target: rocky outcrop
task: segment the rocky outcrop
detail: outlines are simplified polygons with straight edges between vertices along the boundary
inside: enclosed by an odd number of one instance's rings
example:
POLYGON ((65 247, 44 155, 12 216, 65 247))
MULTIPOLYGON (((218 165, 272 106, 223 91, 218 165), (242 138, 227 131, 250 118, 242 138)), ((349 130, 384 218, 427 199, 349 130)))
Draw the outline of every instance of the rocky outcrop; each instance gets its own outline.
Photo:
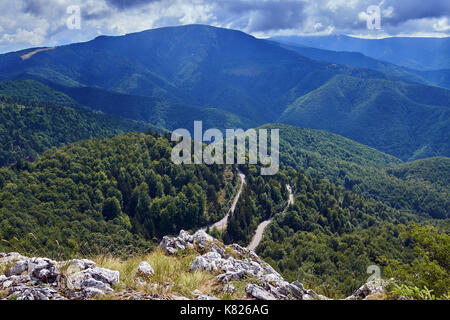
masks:
POLYGON ((140 263, 137 269, 137 275, 141 277, 147 278, 153 276, 155 273, 153 269, 147 262, 144 261, 140 263))
POLYGON ((66 285, 69 291, 68 296, 72 299, 84 299, 91 298, 98 295, 103 295, 107 293, 113 292, 113 286, 119 283, 119 272, 101 268, 96 267, 92 268, 89 268, 71 275, 66 278, 66 285))
MULTIPOLYGON (((88 299, 101 295, 114 294, 114 298, 123 299, 144 300, 153 299, 186 300, 185 296, 176 296, 170 293, 179 285, 173 282, 151 283, 155 272, 149 262, 143 261, 137 266, 135 280, 138 289, 127 287, 118 292, 114 291, 120 279, 120 273, 116 271, 98 267, 95 262, 85 259, 75 259, 59 262, 47 258, 35 257, 30 258, 16 253, 0 254, 0 268, 4 273, 0 278, 0 296, 6 299, 37 300, 88 299), (154 292, 150 295, 148 289, 154 292), (145 286, 146 290, 139 290, 145 286)), ((238 291, 246 296, 240 298, 263 300, 323 300, 327 298, 305 287, 298 281, 288 282, 275 270, 252 251, 235 244, 226 246, 201 230, 192 235, 182 230, 177 237, 164 237, 159 245, 167 255, 173 255, 187 249, 197 254, 190 266, 190 271, 211 272, 215 278, 214 285, 220 289, 207 294, 195 289, 190 296, 197 300, 217 300, 214 294, 234 295, 237 287, 241 290, 245 287, 245 292, 238 291), (232 281, 242 281, 239 287, 232 281)), ((386 281, 371 281, 362 286, 347 300, 358 300, 381 299, 386 297, 386 281)))
POLYGON ((220 242, 201 230, 190 236, 186 231, 181 231, 178 237, 171 238, 166 236, 159 245, 166 253, 171 254, 184 250, 190 245, 197 246, 202 249, 207 249, 207 252, 195 258, 191 266, 191 271, 205 271, 219 273, 216 278, 218 281, 226 286, 232 281, 240 280, 248 277, 252 277, 257 279, 259 283, 247 285, 246 290, 248 297, 260 300, 278 300, 327 299, 315 293, 314 291, 305 289, 302 284, 296 281, 291 283, 285 281, 281 275, 277 272, 268 264, 261 259, 252 251, 235 244, 225 247, 220 242))
POLYGON ((0 266, 8 265, 9 264, 28 259, 28 257, 26 257, 20 254, 15 252, 10 252, 12 253, 0 253, 0 266))
POLYGON ((18 286, 14 286, 9 290, 8 295, 8 299, 21 300, 66 300, 68 299, 59 294, 57 290, 53 288, 49 287, 40 286, 36 287, 24 285, 20 285, 18 286))
POLYGON ((31 300, 50 300, 73 299, 87 299, 98 295, 102 295, 113 291, 113 286, 119 283, 119 272, 96 267, 96 264, 92 261, 84 259, 77 259, 66 261, 59 263, 51 259, 38 257, 28 258, 16 253, 11 253, 7 254, 0 254, 0 266, 4 266, 11 265, 0 278, 0 290, 8 290, 6 299, 31 300))
POLYGON ((386 291, 387 281, 379 280, 375 281, 371 281, 367 283, 362 286, 352 295, 346 298, 345 300, 364 300, 381 299, 385 298, 386 294, 386 291))
POLYGON ((183 251, 187 248, 194 248, 194 244, 201 248, 201 249, 205 248, 206 244, 215 241, 215 239, 204 231, 202 230, 197 231, 194 235, 191 235, 185 231, 181 230, 178 237, 173 238, 166 236, 163 238, 159 245, 159 247, 163 249, 166 254, 171 254, 171 255, 175 254, 179 250, 183 251))

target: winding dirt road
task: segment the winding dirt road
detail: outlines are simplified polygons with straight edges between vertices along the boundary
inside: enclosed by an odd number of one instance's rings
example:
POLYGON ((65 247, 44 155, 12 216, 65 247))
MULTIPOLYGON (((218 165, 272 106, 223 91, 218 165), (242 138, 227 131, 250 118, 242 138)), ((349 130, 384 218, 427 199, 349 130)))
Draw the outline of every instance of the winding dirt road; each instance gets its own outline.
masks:
MULTIPOLYGON (((238 169, 238 173, 241 180, 241 183, 238 191, 228 212, 221 220, 209 226, 210 229, 213 229, 215 227, 219 230, 223 230, 226 228, 228 221, 229 216, 234 213, 237 203, 238 202, 242 192, 243 187, 245 183, 246 176, 241 172, 238 169)), ((207 228, 203 228, 204 231, 207 228)))
MULTIPOLYGON (((266 227, 272 222, 273 218, 273 216, 271 219, 264 221, 258 226, 250 244, 248 245, 247 249, 254 251, 256 248, 260 243, 263 237, 264 232, 266 227)), ((290 205, 294 204, 294 197, 291 186, 290 185, 286 185, 287 190, 288 189, 289 193, 288 204, 283 211, 283 212, 287 212, 286 211, 290 205)))

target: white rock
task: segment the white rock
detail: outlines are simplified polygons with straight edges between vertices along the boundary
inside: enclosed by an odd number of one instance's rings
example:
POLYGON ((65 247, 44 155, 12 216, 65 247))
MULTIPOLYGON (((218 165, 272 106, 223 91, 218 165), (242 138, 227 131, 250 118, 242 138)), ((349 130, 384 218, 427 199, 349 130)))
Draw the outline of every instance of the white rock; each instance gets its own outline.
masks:
POLYGON ((87 288, 94 288, 100 290, 104 292, 113 292, 112 286, 119 283, 119 272, 97 267, 91 269, 87 269, 67 277, 67 285, 68 289, 73 290, 83 290, 87 288))
POLYGON ((67 269, 65 273, 68 275, 72 274, 88 269, 96 267, 96 263, 90 260, 86 259, 71 259, 73 260, 66 261, 61 264, 61 268, 67 267, 67 269))
POLYGON ((222 291, 225 295, 227 293, 232 294, 234 293, 236 289, 235 288, 232 284, 229 284, 225 285, 222 291))
POLYGON ((144 261, 140 263, 137 270, 137 274, 140 276, 145 277, 150 277, 154 275, 155 273, 153 269, 147 262, 144 261))
POLYGON ((26 260, 16 262, 9 270, 8 269, 5 273, 6 276, 16 276, 20 275, 26 271, 28 271, 28 261, 26 260))
POLYGON ((201 295, 197 297, 197 300, 221 300, 216 297, 205 295, 201 295))
POLYGON ((248 295, 258 300, 276 300, 276 298, 270 293, 265 290, 261 287, 255 284, 248 284, 246 287, 246 291, 248 295))
POLYGON ((29 258, 27 257, 26 257, 16 252, 13 252, 9 253, 0 253, 0 265, 9 264, 19 261, 26 260, 29 258))
POLYGON ((8 299, 13 297, 18 300, 67 300, 56 291, 56 290, 52 288, 39 286, 35 287, 21 285, 19 286, 15 286, 10 289, 8 293, 8 299))

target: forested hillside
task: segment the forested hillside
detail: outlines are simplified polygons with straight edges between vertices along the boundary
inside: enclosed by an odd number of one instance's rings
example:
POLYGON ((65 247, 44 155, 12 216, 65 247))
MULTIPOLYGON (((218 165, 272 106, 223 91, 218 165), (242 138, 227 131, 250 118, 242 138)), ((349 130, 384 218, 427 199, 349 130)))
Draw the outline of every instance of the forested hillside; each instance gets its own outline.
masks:
POLYGON ((53 147, 76 141, 98 137, 110 137, 132 131, 144 132, 153 127, 146 123, 117 118, 113 116, 81 109, 76 109, 64 106, 41 102, 34 102, 30 100, 6 97, 0 96, 0 166, 11 164, 20 159, 35 160, 43 152, 53 147))
POLYGON ((436 221, 438 228, 407 227, 410 216, 406 216, 384 204, 367 200, 349 191, 320 180, 310 178, 302 174, 294 174, 293 185, 296 196, 294 205, 286 212, 277 214, 274 221, 267 230, 264 240, 257 249, 258 253, 274 266, 280 270, 287 279, 303 279, 308 285, 316 288, 323 294, 344 297, 359 287, 368 277, 366 270, 369 265, 377 265, 386 268, 390 275, 399 275, 403 271, 402 278, 412 277, 412 273, 417 272, 421 275, 410 283, 423 288, 424 283, 438 295, 446 294, 448 286, 448 263, 435 253, 427 257, 427 253, 419 251, 417 242, 421 243, 421 247, 433 245, 429 240, 422 240, 418 237, 443 238, 435 243, 435 250, 445 250, 450 238, 442 231, 449 232, 444 221, 436 221), (445 275, 442 281, 433 280, 426 272, 434 268, 445 275))
POLYGON ((394 208, 415 214, 436 218, 447 218, 450 211, 450 190, 447 185, 440 186, 423 178, 421 180, 410 178, 399 173, 410 166, 417 167, 421 164, 425 164, 420 171, 433 173, 446 178, 448 170, 448 158, 426 159, 422 161, 403 164, 400 160, 363 145, 334 134, 319 130, 305 129, 286 125, 272 124, 261 127, 266 129, 275 128, 280 128, 280 162, 284 165, 305 173, 311 176, 321 178, 342 186, 366 198, 384 202, 394 208))
POLYGON ((339 134, 397 157, 403 160, 412 160, 435 156, 450 156, 450 143, 448 137, 450 130, 450 90, 433 87, 428 87, 384 80, 365 80, 339 75, 320 88, 298 99, 286 109, 281 117, 279 122, 310 128, 325 130, 339 134))
POLYGON ((425 71, 421 71, 399 66, 391 63, 371 58, 359 52, 336 51, 286 44, 281 40, 281 46, 299 53, 300 54, 309 58, 321 61, 346 65, 361 68, 366 68, 393 75, 401 79, 406 82, 414 82, 432 86, 436 86, 449 89, 450 87, 450 69, 425 71))
MULTIPOLYGON (((189 129, 193 120, 204 120, 205 126, 221 128, 249 128, 271 122, 279 122, 334 132, 392 155, 403 160, 412 160, 435 156, 449 156, 449 90, 417 84, 425 75, 411 76, 395 67, 368 69, 314 60, 272 42, 256 38, 242 32, 202 25, 160 28, 116 37, 101 36, 91 41, 72 44, 37 53, 23 61, 22 56, 34 51, 34 49, 0 55, 0 80, 34 79, 64 94, 56 96, 55 100, 69 97, 77 103, 103 112, 153 124, 171 130, 181 127, 189 129)), ((438 80, 447 74, 440 75, 433 71, 422 71, 438 80)))
POLYGON ((450 37, 439 38, 419 37, 390 37, 382 39, 367 39, 342 35, 330 35, 328 36, 280 36, 272 38, 273 40, 296 45, 336 51, 358 52, 375 59, 392 63, 397 65, 419 70, 429 70, 450 69, 450 57, 450 37))
POLYGON ((30 252, 42 250, 47 254, 69 256, 75 253, 89 254, 104 252, 113 252, 124 254, 151 248, 152 238, 178 232, 181 228, 188 229, 202 226, 214 221, 226 213, 227 199, 233 195, 233 172, 222 166, 209 166, 204 165, 178 166, 170 161, 171 145, 166 138, 155 135, 130 134, 109 139, 96 139, 75 143, 49 152, 34 163, 27 162, 8 168, 0 168, 0 240, 0 251, 16 250, 30 252))

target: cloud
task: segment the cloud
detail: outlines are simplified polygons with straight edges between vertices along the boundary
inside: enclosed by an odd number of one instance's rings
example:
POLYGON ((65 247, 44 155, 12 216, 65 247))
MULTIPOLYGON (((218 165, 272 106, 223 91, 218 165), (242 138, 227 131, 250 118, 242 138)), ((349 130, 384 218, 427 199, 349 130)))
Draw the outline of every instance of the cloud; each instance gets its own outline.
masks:
POLYGON ((31 46, 52 45, 89 40, 99 34, 118 35, 159 27, 197 23, 208 24, 216 26, 237 29, 261 37, 267 37, 279 34, 292 34, 311 35, 337 33, 373 37, 384 35, 406 35, 429 34, 449 36, 450 2, 438 0, 251 0, 28 0, 0 1, 2 16, 0 23, 0 51, 4 52, 18 48, 25 48, 31 46), (382 16, 382 30, 368 30, 366 25, 367 9, 371 5, 379 5, 382 16), (66 26, 68 15, 66 9, 71 5, 81 6, 82 22, 82 30, 68 30, 66 26))
POLYGON ((142 6, 152 3, 156 2, 160 2, 164 0, 106 0, 106 2, 114 7, 121 9, 125 9, 142 6))

